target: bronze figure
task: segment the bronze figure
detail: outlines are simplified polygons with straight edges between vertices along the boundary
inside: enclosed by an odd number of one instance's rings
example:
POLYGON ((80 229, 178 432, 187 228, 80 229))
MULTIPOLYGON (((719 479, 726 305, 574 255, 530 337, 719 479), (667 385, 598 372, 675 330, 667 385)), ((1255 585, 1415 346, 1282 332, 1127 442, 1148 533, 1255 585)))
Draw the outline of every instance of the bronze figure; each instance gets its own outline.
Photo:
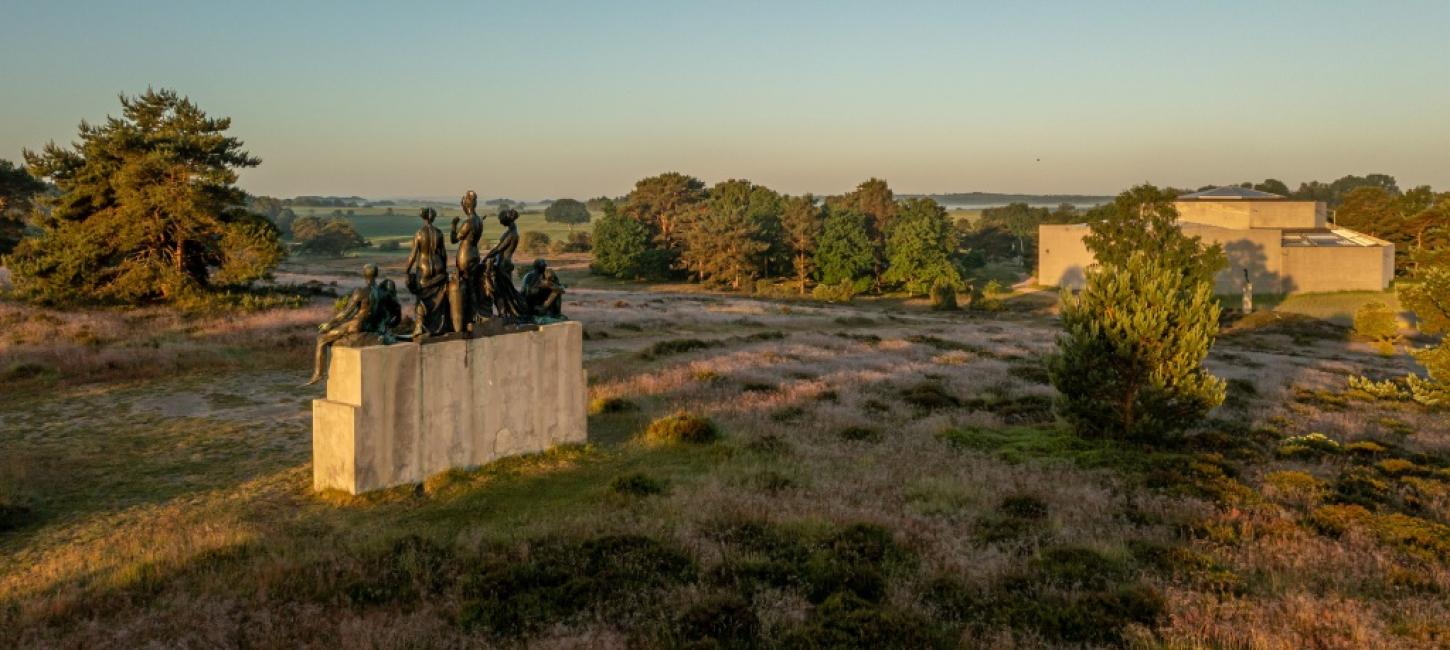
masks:
POLYGON ((524 277, 522 283, 522 294, 530 314, 538 322, 551 322, 565 319, 561 310, 565 286, 558 278, 553 269, 548 268, 546 260, 540 258, 535 260, 530 271, 524 277))
POLYGON ((362 271, 366 284, 354 290, 350 295, 346 304, 333 318, 318 326, 319 332, 316 343, 313 375, 305 385, 312 385, 320 382, 324 375, 327 351, 333 344, 350 337, 369 332, 371 328, 380 327, 387 319, 378 317, 381 310, 377 309, 380 297, 375 284, 378 273, 378 266, 371 264, 365 264, 362 271))
POLYGON ((514 286, 512 279, 513 269, 512 256, 519 243, 518 231, 515 223, 519 215, 516 210, 509 208, 499 212, 498 219, 505 229, 497 243, 484 257, 484 280, 485 292, 498 316, 506 322, 521 322, 529 320, 522 297, 514 286))
POLYGON ((464 214, 463 219, 456 217, 451 221, 450 242, 458 245, 455 261, 457 274, 450 295, 452 320, 455 330, 465 331, 479 318, 489 318, 492 310, 484 291, 480 268, 481 260, 477 249, 482 234, 483 220, 476 212, 477 194, 471 190, 464 195, 461 204, 464 214))
POLYGON ((453 330, 448 301, 449 276, 446 264, 446 250, 442 232, 432 225, 437 215, 436 210, 429 208, 421 208, 420 217, 424 222, 413 238, 411 251, 406 263, 407 287, 415 297, 415 326, 413 334, 415 338, 448 333, 453 330))

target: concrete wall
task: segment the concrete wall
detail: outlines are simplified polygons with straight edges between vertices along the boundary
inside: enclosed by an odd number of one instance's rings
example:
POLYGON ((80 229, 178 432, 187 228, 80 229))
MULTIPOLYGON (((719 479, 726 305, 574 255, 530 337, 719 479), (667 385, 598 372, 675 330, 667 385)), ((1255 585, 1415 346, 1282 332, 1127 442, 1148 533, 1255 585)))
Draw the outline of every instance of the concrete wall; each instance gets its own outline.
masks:
POLYGON ((1287 283, 1291 285, 1293 291, 1305 292, 1352 291, 1381 291, 1388 288, 1394 272, 1394 245, 1375 247, 1284 247, 1284 269, 1287 283))
MULTIPOLYGON (((1218 243, 1223 247, 1230 266, 1215 277, 1215 293, 1236 294, 1242 291, 1243 273, 1246 268, 1256 293, 1283 293, 1370 290, 1379 291, 1388 287, 1394 272, 1394 246, 1376 239, 1380 246, 1283 247, 1281 229, 1234 230, 1186 222, 1182 227, 1185 234, 1200 237, 1206 244, 1218 243)), ((1090 231, 1085 224, 1066 225, 1044 225, 1039 228, 1038 282, 1043 285, 1080 289, 1085 286, 1085 270, 1095 262, 1082 240, 1090 231)))
POLYGON ((1312 201, 1192 200, 1174 202, 1181 222, 1208 225, 1232 229, 1266 228, 1297 229, 1324 228, 1327 223, 1327 211, 1324 203, 1312 201))
MULTIPOLYGON (((1243 270, 1247 268, 1256 292, 1271 293, 1282 291, 1282 257, 1280 253, 1281 231, 1272 229, 1258 230, 1232 230, 1198 224, 1188 223, 1181 226, 1186 235, 1200 237, 1206 244, 1223 244, 1230 266, 1216 276, 1215 292, 1230 294, 1242 291, 1243 270)), ((1084 224, 1044 225, 1039 228, 1038 282, 1043 285, 1079 289, 1085 286, 1085 270, 1096 261, 1082 241, 1090 229, 1084 224)))
POLYGON ((1064 225, 1039 225, 1037 281, 1040 285, 1062 287, 1076 290, 1085 286, 1086 269, 1094 263, 1094 256, 1083 243, 1083 238, 1090 232, 1087 224, 1068 224, 1064 225))
POLYGON ((333 349, 325 399, 314 400, 314 489, 339 489, 353 494, 422 480, 447 469, 481 465, 505 456, 546 450, 554 445, 586 442, 586 380, 582 365, 582 324, 565 321, 530 331, 466 340, 333 349))
POLYGON ((1182 224, 1184 234, 1200 237, 1205 244, 1218 244, 1222 246, 1229 265, 1215 276, 1215 292, 1221 294, 1237 294, 1243 291, 1244 272, 1246 269, 1256 293, 1278 293, 1284 291, 1281 245, 1283 231, 1275 229, 1233 230, 1197 224, 1182 224))

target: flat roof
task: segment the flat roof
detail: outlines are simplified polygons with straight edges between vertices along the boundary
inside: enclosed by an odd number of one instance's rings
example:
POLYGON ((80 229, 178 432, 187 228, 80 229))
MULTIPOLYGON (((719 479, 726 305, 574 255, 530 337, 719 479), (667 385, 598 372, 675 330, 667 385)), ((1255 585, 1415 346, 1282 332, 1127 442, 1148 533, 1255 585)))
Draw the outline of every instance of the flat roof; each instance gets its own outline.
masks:
POLYGON ((1374 247, 1386 245, 1385 243, 1367 235, 1346 229, 1299 229, 1289 230, 1285 229, 1282 233, 1281 245, 1285 247, 1374 247))
POLYGON ((1177 200, 1281 200, 1286 198, 1277 194, 1236 186, 1224 186, 1179 196, 1177 200))

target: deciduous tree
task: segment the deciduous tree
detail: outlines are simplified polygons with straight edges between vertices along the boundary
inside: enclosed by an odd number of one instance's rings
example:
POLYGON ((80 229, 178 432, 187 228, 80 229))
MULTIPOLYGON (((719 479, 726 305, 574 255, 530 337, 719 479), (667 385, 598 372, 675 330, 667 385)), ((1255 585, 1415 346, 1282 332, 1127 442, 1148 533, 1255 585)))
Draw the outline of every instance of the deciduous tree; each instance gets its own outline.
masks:
POLYGON ((864 279, 869 280, 875 264, 874 246, 869 236, 870 218, 863 213, 842 209, 828 208, 815 256, 820 280, 824 284, 855 283, 864 279))
POLYGON ((591 217, 587 206, 582 202, 572 199, 559 199, 550 203, 544 212, 546 222, 569 224, 571 233, 574 225, 588 223, 591 217))
POLYGON ((925 295, 937 284, 961 289, 962 280, 950 257, 956 250, 955 234, 944 208, 929 198, 913 198, 902 203, 891 227, 887 242, 887 255, 889 263, 883 280, 887 283, 900 285, 913 295, 925 295))

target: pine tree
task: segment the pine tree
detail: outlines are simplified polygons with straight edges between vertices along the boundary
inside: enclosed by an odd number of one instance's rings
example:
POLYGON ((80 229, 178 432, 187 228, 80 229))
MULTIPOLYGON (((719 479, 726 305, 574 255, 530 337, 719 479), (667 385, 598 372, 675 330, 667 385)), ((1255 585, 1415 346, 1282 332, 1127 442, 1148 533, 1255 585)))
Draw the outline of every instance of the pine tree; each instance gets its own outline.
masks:
POLYGON ((867 215, 855 211, 831 209, 827 211, 815 256, 821 283, 829 285, 857 282, 861 279, 870 277, 875 262, 874 247, 868 233, 869 223, 867 215))
POLYGON ((955 232, 944 208, 929 198, 915 198, 902 203, 887 239, 887 257, 889 265, 883 278, 883 282, 902 285, 911 295, 926 295, 934 286, 941 285, 958 289, 962 288, 962 280, 950 257, 956 247, 955 232))
POLYGON ((45 184, 34 178, 23 168, 16 166, 8 160, 0 159, 0 254, 9 253, 25 234, 26 218, 32 207, 33 197, 46 189, 45 184))
MULTIPOLYGON (((1120 194, 1113 203, 1091 210, 1087 216, 1091 231, 1083 240, 1099 265, 1123 265, 1134 253, 1148 250, 1164 267, 1178 269, 1188 280, 1213 282, 1214 276, 1228 264, 1220 245, 1204 247, 1198 238, 1185 236, 1177 224, 1178 214, 1173 204, 1174 193, 1144 184, 1120 194)), ((1192 281, 1184 287, 1196 286, 1192 281)))
POLYGON ((261 161, 242 150, 242 141, 225 135, 231 120, 209 117, 189 100, 170 90, 150 90, 135 97, 121 96, 122 116, 94 126, 82 121, 78 143, 68 150, 50 142, 41 152, 24 151, 31 173, 54 182, 59 192, 45 218, 39 220, 41 235, 24 240, 9 259, 18 292, 34 299, 50 301, 99 300, 129 302, 172 299, 210 286, 212 278, 239 284, 262 278, 283 256, 276 228, 264 218, 245 209, 246 194, 236 187, 237 169, 257 166, 261 161))
POLYGON ((823 225, 824 217, 823 212, 811 194, 786 199, 781 219, 787 246, 791 255, 793 267, 796 273, 800 294, 805 295, 807 280, 815 268, 815 253, 823 225))
MULTIPOLYGON (((1133 251, 1124 258, 1112 257, 1088 270, 1086 287, 1078 296, 1062 293, 1062 332, 1058 339, 1058 350, 1048 361, 1051 380, 1060 393, 1056 411, 1082 435, 1148 440, 1162 439, 1195 423, 1224 400, 1224 383, 1206 372, 1201 365, 1216 337, 1219 308, 1213 297, 1211 275, 1203 277, 1211 253, 1172 228, 1147 232, 1176 253, 1171 259, 1150 248, 1133 251)), ((1110 229, 1099 230, 1099 222, 1092 233, 1100 242, 1121 250, 1110 229)))
MULTIPOLYGON (((1426 334, 1450 334, 1450 264, 1439 264, 1432 266, 1422 264, 1413 279, 1414 283, 1407 286, 1401 291, 1402 303, 1415 313, 1419 329, 1426 334)), ((1417 400, 1433 406, 1450 407, 1450 342, 1443 339, 1437 345, 1425 347, 1414 352, 1415 359, 1426 368, 1428 378, 1423 380, 1416 378, 1410 379, 1410 387, 1417 400)))

